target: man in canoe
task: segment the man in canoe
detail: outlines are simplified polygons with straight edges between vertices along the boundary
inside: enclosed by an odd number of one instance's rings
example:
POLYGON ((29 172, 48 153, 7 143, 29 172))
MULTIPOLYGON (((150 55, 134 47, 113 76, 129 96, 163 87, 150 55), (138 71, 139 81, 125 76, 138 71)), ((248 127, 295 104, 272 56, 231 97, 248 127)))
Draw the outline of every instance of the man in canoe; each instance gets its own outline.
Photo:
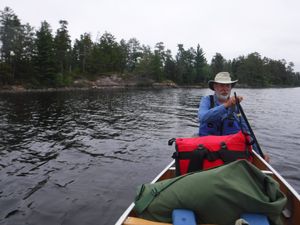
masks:
MULTIPOLYGON (((227 72, 221 72, 216 75, 214 80, 207 81, 209 88, 215 92, 213 95, 204 96, 201 100, 198 112, 198 118, 200 123, 199 130, 199 136, 216 135, 225 135, 234 134, 242 130, 245 132, 250 133, 246 123, 244 119, 237 115, 237 111, 236 107, 237 101, 241 102, 244 98, 241 96, 231 96, 231 89, 234 87, 238 80, 231 80, 230 74, 227 72)), ((266 152, 263 157, 268 162, 270 161, 270 157, 266 152)), ((253 146, 254 150, 257 151, 257 147, 256 142, 253 146)))
MULTIPOLYGON (((236 111, 236 100, 235 96, 231 96, 231 90, 236 84, 237 80, 232 81, 229 72, 221 72, 216 75, 214 80, 210 80, 208 83, 209 88, 215 92, 214 95, 205 96, 201 99, 200 106, 198 112, 198 118, 200 123, 199 132, 199 136, 216 135, 225 135, 232 134, 236 133, 242 129, 247 132, 248 130, 244 120, 242 118, 238 118, 236 111)), ((238 101, 241 102, 244 98, 241 96, 237 96, 238 101)))

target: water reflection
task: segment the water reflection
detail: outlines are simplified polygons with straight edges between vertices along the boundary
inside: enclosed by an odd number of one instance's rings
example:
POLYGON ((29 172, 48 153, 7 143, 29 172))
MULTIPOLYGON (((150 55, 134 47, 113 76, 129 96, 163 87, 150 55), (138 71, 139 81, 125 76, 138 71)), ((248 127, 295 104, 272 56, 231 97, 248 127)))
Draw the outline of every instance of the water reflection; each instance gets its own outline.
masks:
MULTIPOLYGON (((169 138, 190 136, 197 132, 198 124, 196 115, 201 96, 208 94, 209 90, 189 89, 166 89, 164 90, 142 90, 80 91, 4 94, 0 94, 0 130, 2 139, 0 139, 0 224, 112 224, 133 198, 136 186, 152 179, 170 160, 173 149, 166 145, 169 138)), ((299 128, 300 120, 298 116, 300 109, 300 93, 298 88, 293 89, 238 89, 237 93, 245 96, 243 107, 263 149, 271 153, 273 166, 290 181, 299 192, 300 188, 298 147, 300 143, 298 138, 300 134, 299 128)))

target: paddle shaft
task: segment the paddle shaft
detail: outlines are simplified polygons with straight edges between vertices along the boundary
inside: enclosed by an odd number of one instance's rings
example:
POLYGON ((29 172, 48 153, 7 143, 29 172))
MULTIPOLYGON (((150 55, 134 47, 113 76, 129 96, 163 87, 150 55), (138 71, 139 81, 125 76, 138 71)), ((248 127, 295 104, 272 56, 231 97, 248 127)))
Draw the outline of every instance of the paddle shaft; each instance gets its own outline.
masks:
POLYGON ((236 104, 241 114, 245 121, 248 128, 253 139, 256 144, 259 155, 263 158, 264 158, 264 155, 257 140, 255 135, 252 129, 244 112, 237 97, 236 92, 234 92, 234 95, 236 99, 236 104))

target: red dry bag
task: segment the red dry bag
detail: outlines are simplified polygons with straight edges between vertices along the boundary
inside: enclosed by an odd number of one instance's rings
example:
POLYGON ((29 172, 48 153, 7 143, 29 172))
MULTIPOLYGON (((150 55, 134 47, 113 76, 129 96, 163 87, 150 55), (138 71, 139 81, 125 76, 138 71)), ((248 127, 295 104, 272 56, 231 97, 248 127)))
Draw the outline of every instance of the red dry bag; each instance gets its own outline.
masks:
POLYGON ((182 175, 189 172, 193 172, 199 170, 203 170, 218 166, 229 163, 238 159, 246 159, 252 162, 252 148, 250 142, 250 136, 241 132, 229 135, 221 136, 206 136, 190 138, 178 138, 170 140, 169 143, 170 144, 175 141, 176 147, 175 145, 176 151, 172 156, 175 160, 176 168, 176 175, 182 175))

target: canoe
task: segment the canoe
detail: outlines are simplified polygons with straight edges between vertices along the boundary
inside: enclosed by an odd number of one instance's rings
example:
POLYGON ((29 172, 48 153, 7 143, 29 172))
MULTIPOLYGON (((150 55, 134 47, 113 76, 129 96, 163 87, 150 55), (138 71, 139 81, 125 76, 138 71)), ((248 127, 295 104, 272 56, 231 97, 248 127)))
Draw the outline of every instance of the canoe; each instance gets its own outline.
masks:
MULTIPOLYGON (((286 195, 287 199, 287 203, 281 217, 284 225, 300 225, 300 196, 288 182, 269 164, 264 160, 255 152, 254 153, 253 164, 258 168, 264 173, 271 176, 279 183, 281 191, 286 195)), ((134 203, 130 203, 132 204, 128 207, 115 224, 118 225, 166 225, 169 223, 163 223, 150 221, 139 218, 137 216, 134 212, 134 203)), ((154 183, 158 181, 175 177, 175 161, 173 161, 150 183, 154 183)))

